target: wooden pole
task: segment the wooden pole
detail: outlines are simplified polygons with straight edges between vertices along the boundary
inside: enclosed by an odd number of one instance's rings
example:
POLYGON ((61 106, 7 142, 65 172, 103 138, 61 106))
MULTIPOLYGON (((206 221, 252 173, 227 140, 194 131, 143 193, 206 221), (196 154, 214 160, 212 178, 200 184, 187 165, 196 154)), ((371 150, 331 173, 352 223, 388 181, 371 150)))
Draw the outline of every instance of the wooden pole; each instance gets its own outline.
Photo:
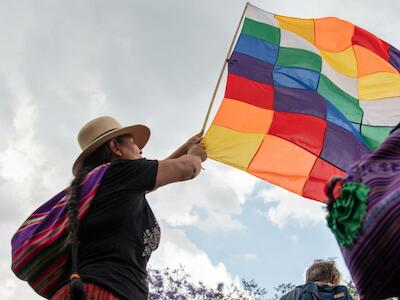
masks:
POLYGON ((241 23, 242 24, 249 2, 247 2, 244 9, 241 17, 236 30, 233 38, 228 51, 227 55, 225 59, 220 73, 215 87, 209 107, 203 124, 202 131, 203 132, 204 132, 207 124, 212 107, 215 101, 216 96, 220 83, 230 55, 232 51, 233 46, 240 28, 241 23))

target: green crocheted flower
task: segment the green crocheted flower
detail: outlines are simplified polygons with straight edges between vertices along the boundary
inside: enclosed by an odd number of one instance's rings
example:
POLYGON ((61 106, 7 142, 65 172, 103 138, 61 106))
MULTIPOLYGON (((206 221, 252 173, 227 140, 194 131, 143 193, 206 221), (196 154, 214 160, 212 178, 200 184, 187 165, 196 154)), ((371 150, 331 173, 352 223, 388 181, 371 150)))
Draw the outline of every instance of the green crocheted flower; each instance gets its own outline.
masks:
POLYGON ((339 244, 343 246, 350 246, 358 235, 366 213, 367 207, 367 200, 370 189, 369 187, 361 183, 350 182, 343 184, 340 197, 336 199, 326 217, 329 227, 334 234, 339 244))

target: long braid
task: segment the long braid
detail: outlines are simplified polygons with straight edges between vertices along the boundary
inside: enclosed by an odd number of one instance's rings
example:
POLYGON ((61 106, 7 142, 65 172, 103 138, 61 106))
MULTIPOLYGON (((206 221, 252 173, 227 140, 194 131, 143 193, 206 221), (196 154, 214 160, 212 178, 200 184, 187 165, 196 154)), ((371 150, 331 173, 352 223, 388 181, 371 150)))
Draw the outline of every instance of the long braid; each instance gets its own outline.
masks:
POLYGON ((68 220, 69 240, 71 247, 71 263, 70 300, 81 300, 85 299, 84 291, 83 287, 83 283, 81 279, 78 274, 78 256, 79 236, 78 238, 79 225, 78 214, 79 212, 77 207, 80 200, 80 186, 83 180, 91 168, 87 167, 81 167, 78 171, 70 186, 70 195, 68 205, 68 220))
MULTIPOLYGON (((90 171, 100 165, 111 161, 112 157, 112 153, 108 146, 107 142, 101 146, 89 156, 85 159, 82 166, 78 171, 70 186, 70 196, 68 200, 68 222, 69 240, 71 247, 71 265, 70 288, 70 300, 86 300, 83 284, 78 272, 78 258, 79 238, 78 234, 79 230, 79 222, 78 215, 79 213, 78 206, 80 199, 80 188, 83 180, 90 171)), ((116 139, 119 143, 123 137, 117 137, 116 139)))

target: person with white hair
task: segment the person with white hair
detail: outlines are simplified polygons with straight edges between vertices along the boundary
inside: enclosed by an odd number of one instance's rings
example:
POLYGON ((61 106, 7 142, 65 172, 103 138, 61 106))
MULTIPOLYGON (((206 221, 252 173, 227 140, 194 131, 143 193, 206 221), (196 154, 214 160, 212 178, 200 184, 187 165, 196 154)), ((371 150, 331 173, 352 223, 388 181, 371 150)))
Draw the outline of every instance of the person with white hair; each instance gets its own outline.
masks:
POLYGON ((335 261, 318 259, 307 269, 305 284, 298 286, 288 293, 282 296, 279 300, 309 300, 322 299, 348 300, 352 299, 346 287, 341 285, 340 286, 341 279, 341 275, 336 266, 335 261))

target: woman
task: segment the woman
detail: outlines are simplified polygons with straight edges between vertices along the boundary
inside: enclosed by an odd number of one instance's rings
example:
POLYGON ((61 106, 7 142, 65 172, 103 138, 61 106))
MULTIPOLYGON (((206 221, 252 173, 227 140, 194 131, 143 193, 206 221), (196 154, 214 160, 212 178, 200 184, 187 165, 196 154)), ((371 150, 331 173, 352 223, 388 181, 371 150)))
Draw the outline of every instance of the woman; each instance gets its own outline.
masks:
MULTIPOLYGON (((71 259, 72 283, 71 287, 72 297, 78 298, 81 290, 79 285, 83 282, 86 299, 108 300, 115 299, 130 299, 139 300, 148 298, 148 290, 146 266, 152 252, 158 247, 160 236, 160 228, 145 197, 146 193, 170 183, 192 179, 198 175, 201 169, 201 164, 206 158, 206 153, 200 143, 202 133, 193 137, 165 160, 148 160, 141 157, 142 151, 150 136, 150 130, 141 124, 123 128, 116 120, 110 117, 99 117, 86 124, 79 132, 78 139, 82 152, 73 165, 73 173, 75 177, 71 185, 68 213, 72 252, 71 259), (80 225, 77 221, 77 204, 79 200, 79 188, 88 172, 105 163, 110 163, 87 213, 80 225)), ((52 300, 70 299, 70 284, 67 283, 52 296, 52 300)), ((71 274, 66 274, 67 279, 71 274)))

